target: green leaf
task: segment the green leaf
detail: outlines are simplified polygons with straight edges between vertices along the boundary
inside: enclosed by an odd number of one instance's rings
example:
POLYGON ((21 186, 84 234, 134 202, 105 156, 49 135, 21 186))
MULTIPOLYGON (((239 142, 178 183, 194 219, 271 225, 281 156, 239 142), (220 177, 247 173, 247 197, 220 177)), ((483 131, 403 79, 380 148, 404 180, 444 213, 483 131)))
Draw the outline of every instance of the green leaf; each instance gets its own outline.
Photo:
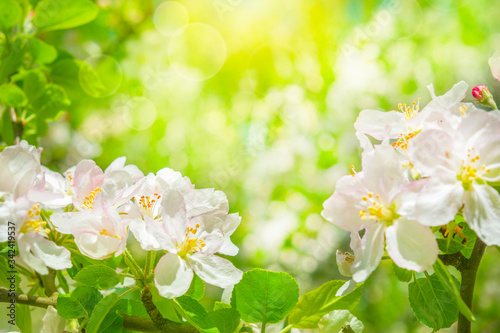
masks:
POLYGON ((177 310, 181 313, 182 317, 184 318, 201 332, 212 333, 219 333, 218 329, 210 318, 208 314, 201 304, 197 301, 189 296, 184 295, 180 297, 173 299, 174 305, 177 310))
POLYGON ((348 325, 352 331, 352 332, 359 333, 363 332, 364 326, 362 322, 347 310, 335 310, 330 313, 326 315, 320 320, 319 325, 320 333, 343 332, 342 329, 344 326, 348 325))
POLYGON ((438 258, 433 266, 435 273, 434 275, 438 276, 441 282, 445 287, 448 291, 448 292, 452 294, 457 302, 460 311, 468 320, 472 321, 476 321, 476 320, 468 306, 465 303, 461 297, 458 285, 455 283, 456 279, 451 275, 446 267, 439 258, 438 258))
POLYGON ((466 242, 464 247, 461 251, 462 254, 468 259, 470 258, 476 241, 477 237, 476 233, 472 230, 471 230, 469 226, 466 222, 462 222, 458 224, 460 225, 459 226, 463 227, 462 233, 466 238, 466 242))
POLYGON ((253 269, 244 273, 242 279, 234 288, 232 293, 231 304, 240 314, 242 319, 248 323, 255 323, 262 322, 264 325, 268 323, 277 323, 284 319, 297 303, 299 295, 298 285, 292 276, 284 272, 274 272, 261 269, 253 269))
POLYGON ((339 310, 343 309, 348 310, 353 310, 358 304, 362 295, 363 284, 358 284, 352 292, 344 296, 335 296, 340 287, 346 282, 337 279, 326 283, 318 288, 303 295, 296 306, 289 315, 289 323, 298 328, 317 328, 320 320, 324 315, 334 310, 339 310))
MULTIPOLYGON (((420 322, 436 331, 442 328, 450 327, 458 318, 458 306, 452 293, 450 293, 442 283, 439 277, 435 274, 423 278, 419 278, 408 284, 409 292, 409 299, 410 305, 415 315, 420 322)), ((454 283, 458 285, 458 281, 453 277, 454 283)))
POLYGON ((33 18, 33 24, 40 30, 53 30, 73 28, 87 23, 93 20, 98 15, 98 7, 89 0, 73 0, 69 3, 64 3, 59 0, 42 0, 37 5, 35 9, 35 14, 33 18))
POLYGON ((195 274, 190 286, 188 290, 185 295, 190 296, 195 299, 199 300, 203 297, 205 288, 203 280, 202 280, 195 274))
POLYGON ((25 73, 23 80, 23 87, 25 94, 32 105, 39 98, 43 95, 47 81, 45 74, 39 69, 35 69, 25 73))
POLYGON ((64 293, 69 293, 69 286, 65 277, 64 276, 62 271, 58 270, 57 269, 56 274, 57 278, 59 282, 60 287, 66 292, 64 293))
POLYGON ((8 107, 21 107, 26 106, 28 101, 26 96, 22 89, 17 86, 18 85, 12 84, 5 84, 0 87, 0 102, 8 107))
POLYGON ((30 309, 28 305, 16 304, 16 319, 15 321, 22 333, 31 333, 32 331, 32 325, 31 314, 30 309))
POLYGON ((411 280, 412 276, 412 272, 398 266, 393 262, 392 265, 393 265, 393 269, 397 278, 402 282, 408 282, 411 280))
POLYGON ((71 294, 65 295, 59 294, 57 301, 57 309, 60 316, 65 319, 70 319, 86 317, 90 317, 95 306, 103 297, 97 289, 87 286, 79 286, 71 294))
POLYGON ((95 307, 86 329, 86 333, 93 333, 102 332, 105 327, 109 327, 115 320, 114 316, 107 316, 110 311, 114 308, 120 297, 115 293, 111 293, 105 297, 100 300, 95 307))
POLYGON ((11 28, 17 24, 21 17, 22 12, 21 8, 17 2, 13 0, 2 0, 0 3, 0 29, 4 31, 11 28))
POLYGON ((66 111, 70 104, 70 100, 68 99, 64 90, 62 87, 56 84, 49 84, 45 86, 43 93, 33 104, 37 114, 40 118, 50 120, 54 120, 58 117, 61 112, 66 111))
POLYGON ((29 44, 30 52, 33 58, 33 61, 38 64, 48 64, 52 62, 57 58, 57 52, 54 46, 48 44, 41 40, 36 38, 31 39, 29 44))
POLYGON ((120 299, 116 305, 115 308, 120 314, 124 314, 133 316, 146 318, 150 318, 142 302, 138 300, 132 299, 120 299))
POLYGON ((14 37, 14 39, 9 50, 3 54, 0 63, 0 82, 3 82, 7 81, 8 76, 18 71, 19 67, 22 63, 25 51, 26 51, 27 39, 22 36, 17 36, 19 37, 14 37))
POLYGON ((121 279, 121 275, 111 268, 102 264, 94 265, 88 266, 84 268, 74 276, 74 280, 83 284, 91 286, 96 286, 100 289, 109 289, 113 287, 119 283, 121 279))
POLYGON ((236 331, 240 324, 240 317, 239 312, 232 308, 226 308, 224 309, 219 309, 208 314, 210 318, 216 326, 221 333, 232 333, 236 331))
POLYGON ((225 303, 217 301, 216 301, 214 305, 214 306, 213 310, 215 311, 221 309, 225 309, 232 308, 230 304, 225 303))
POLYGON ((2 125, 1 129, 2 139, 7 145, 13 145, 14 143, 14 130, 13 126, 8 109, 4 109, 3 113, 2 114, 2 125))

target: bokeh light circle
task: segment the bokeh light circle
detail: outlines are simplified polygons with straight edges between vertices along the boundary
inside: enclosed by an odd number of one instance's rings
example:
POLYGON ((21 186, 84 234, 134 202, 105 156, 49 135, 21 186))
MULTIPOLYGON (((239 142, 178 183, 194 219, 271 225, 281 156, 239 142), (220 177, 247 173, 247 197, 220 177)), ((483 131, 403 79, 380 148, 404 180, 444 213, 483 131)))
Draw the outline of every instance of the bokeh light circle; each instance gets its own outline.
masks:
POLYGON ((169 37, 173 35, 180 29, 187 25, 189 21, 189 14, 187 10, 181 3, 174 1, 167 1, 160 4, 154 12, 153 21, 155 28, 163 35, 169 37))
POLYGON ((207 80, 217 74, 224 64, 226 59, 226 44, 220 33, 214 28, 206 24, 200 23, 194 23, 188 25, 171 38, 168 49, 168 57, 173 70, 180 76, 188 80, 197 81, 207 80))
POLYGON ((99 55, 87 58, 82 64, 79 71, 79 81, 82 88, 86 93, 93 97, 105 97, 115 93, 122 81, 123 73, 122 69, 118 62, 112 57, 105 55, 99 55))
POLYGON ((125 104, 124 117, 126 124, 131 128, 137 130, 144 130, 148 128, 153 124, 156 119, 157 114, 156 107, 154 103, 148 99, 144 97, 134 97, 125 104))

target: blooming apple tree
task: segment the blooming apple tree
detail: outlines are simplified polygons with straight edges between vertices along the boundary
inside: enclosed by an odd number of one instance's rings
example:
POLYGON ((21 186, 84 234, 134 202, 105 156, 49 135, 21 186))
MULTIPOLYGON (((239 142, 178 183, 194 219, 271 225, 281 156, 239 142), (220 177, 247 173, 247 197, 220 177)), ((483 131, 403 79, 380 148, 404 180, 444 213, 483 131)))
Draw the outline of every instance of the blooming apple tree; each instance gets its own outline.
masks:
MULTIPOLYGON (((433 99, 422 109, 417 101, 408 106, 400 104, 397 111, 362 110, 354 124, 362 149, 362 171, 356 172, 352 165, 352 172, 338 180, 333 195, 324 202, 322 216, 340 228, 351 233, 351 246, 353 253, 337 251, 337 261, 341 274, 352 278, 336 294, 344 295, 366 280, 384 258, 392 260, 397 278, 407 283, 410 305, 420 322, 436 330, 450 326, 458 319, 458 332, 470 332, 471 321, 475 320, 471 310, 475 276, 486 246, 500 246, 500 113, 487 86, 479 85, 472 89, 473 97, 491 110, 484 110, 464 101, 468 88, 466 82, 460 82, 444 95, 437 97, 431 84, 428 88, 433 99), (446 265, 453 266, 460 272, 460 276, 451 275, 446 265)), ((498 79, 498 59, 493 58, 489 61, 494 76, 498 79)))

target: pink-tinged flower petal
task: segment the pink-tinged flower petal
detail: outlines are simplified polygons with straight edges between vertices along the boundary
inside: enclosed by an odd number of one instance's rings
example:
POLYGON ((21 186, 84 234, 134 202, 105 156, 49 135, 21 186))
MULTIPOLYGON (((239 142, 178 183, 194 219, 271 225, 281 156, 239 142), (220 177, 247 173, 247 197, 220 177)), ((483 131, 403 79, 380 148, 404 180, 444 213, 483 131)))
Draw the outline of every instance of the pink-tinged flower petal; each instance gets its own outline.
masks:
POLYGON ((384 253, 384 234, 386 227, 384 223, 375 223, 367 228, 361 240, 361 243, 358 249, 354 249, 355 260, 351 270, 353 274, 353 280, 358 283, 364 282, 377 267, 384 253))
POLYGON ((40 155, 41 149, 37 150, 34 146, 28 145, 26 141, 23 140, 20 144, 5 148, 0 154, 0 197, 5 193, 12 193, 16 199, 27 194, 33 185, 37 174, 41 171, 40 162, 40 155))
POLYGON ((495 189, 487 185, 483 185, 473 184, 471 190, 466 192, 465 199, 465 205, 463 211, 465 220, 469 223, 471 229, 475 231, 479 238, 488 245, 495 245, 500 246, 500 195, 495 189))
POLYGON ((226 288, 239 282, 242 278, 243 272, 235 267, 231 262, 227 260, 214 255, 210 255, 202 252, 197 252, 187 258, 187 263, 201 279, 208 283, 222 288, 226 288))
POLYGON ((185 203, 184 198, 181 193, 176 190, 168 189, 162 194, 162 198, 161 207, 162 211, 161 215, 167 231, 179 244, 184 240, 187 227, 188 227, 187 222, 186 207, 185 203))
POLYGON ((336 192, 322 204, 324 209, 321 213, 322 217, 344 230, 351 231, 356 231, 361 229, 364 224, 360 217, 360 211, 365 208, 360 204, 362 196, 367 193, 365 191, 353 190, 351 191, 344 191, 336 192))
POLYGON ((462 183, 454 179, 442 180, 438 178, 432 178, 415 182, 405 188, 408 193, 401 193, 402 203, 399 208, 398 213, 409 219, 418 221, 420 223, 427 226, 437 226, 444 225, 452 220, 463 205, 464 191, 462 183))
POLYGON ((154 271, 155 275, 154 280, 159 293, 162 296, 170 299, 184 295, 189 288, 193 277, 193 270, 186 265, 185 261, 180 258, 177 254, 167 253, 159 261, 154 271))
POLYGON ((72 187, 74 195, 74 204, 77 209, 81 209, 81 207, 87 196, 98 187, 102 186, 104 179, 104 175, 101 169, 96 165, 94 161, 90 160, 82 160, 76 167, 74 172, 73 185, 72 187))
POLYGON ((52 224, 56 227, 57 231, 64 234, 71 234, 73 227, 87 224, 92 222, 95 218, 94 216, 85 212, 71 212, 63 213, 57 212, 52 214, 50 220, 52 224))
POLYGON ((354 125, 357 132, 367 134, 376 139, 381 141, 387 138, 397 138, 400 134, 406 130, 405 120, 404 116, 401 112, 393 111, 364 110, 360 112, 354 125))
POLYGON ((162 222, 154 220, 147 216, 143 219, 134 219, 130 221, 130 229, 139 243, 140 243, 142 248, 147 251, 156 250, 166 250, 170 252, 176 252, 176 247, 170 235, 165 230, 164 225, 162 222))
POLYGON ((500 81, 500 53, 498 52, 496 52, 493 57, 489 58, 488 63, 493 77, 498 80, 500 81))
POLYGON ((385 235, 386 235, 387 249, 388 253, 397 265, 406 269, 421 272, 428 269, 433 265, 437 258, 438 252, 438 248, 436 240, 430 228, 422 225, 415 221, 411 221, 404 218, 400 218, 394 222, 391 226, 387 227, 385 235))
POLYGON ((379 195, 384 204, 390 205, 403 184, 408 181, 405 175, 405 169, 402 167, 400 154, 391 146, 383 146, 379 145, 371 152, 365 152, 362 157, 363 177, 363 182, 364 186, 377 195, 379 195))
POLYGON ((455 178, 462 164, 462 156, 461 152, 464 148, 465 143, 458 133, 454 136, 444 130, 430 129, 421 132, 409 142, 407 152, 412 163, 422 176, 429 176, 448 177, 455 178))

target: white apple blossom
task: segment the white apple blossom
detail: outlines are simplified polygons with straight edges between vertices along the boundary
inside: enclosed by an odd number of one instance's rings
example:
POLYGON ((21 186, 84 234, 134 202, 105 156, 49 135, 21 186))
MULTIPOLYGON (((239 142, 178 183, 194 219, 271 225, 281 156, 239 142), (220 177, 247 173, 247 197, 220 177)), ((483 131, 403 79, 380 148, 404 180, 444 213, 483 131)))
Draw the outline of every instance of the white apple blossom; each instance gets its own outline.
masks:
POLYGON ((403 150, 406 149, 409 141, 425 128, 439 126, 440 123, 445 122, 457 124, 464 113, 477 109, 470 103, 461 103, 467 94, 468 85, 462 80, 446 93, 441 96, 436 96, 432 84, 427 87, 431 94, 432 98, 431 102, 421 110, 419 102, 413 102, 411 106, 403 104, 398 105, 399 111, 393 111, 365 110, 361 111, 354 125, 356 130, 356 134, 364 150, 369 150, 374 149, 369 139, 368 135, 379 141, 383 144, 390 144, 403 150))
POLYGON ((40 203, 31 202, 26 196, 14 200, 13 197, 6 197, 0 206, 0 221, 5 230, 0 236, 0 242, 7 241, 7 228, 8 222, 14 223, 16 228, 16 239, 18 246, 19 254, 23 261, 41 275, 45 275, 49 273, 48 268, 59 270, 71 267, 70 252, 63 247, 57 245, 49 239, 47 235, 52 231, 48 228, 47 223, 40 216, 40 203))
POLYGON ((41 148, 38 149, 23 140, 19 144, 5 148, 0 154, 0 198, 7 194, 12 194, 15 199, 26 195, 32 188, 36 178, 41 169, 40 162, 40 158, 41 148))
POLYGON ((334 194, 323 204, 322 216, 339 227, 355 234, 360 230, 365 229, 363 237, 352 246, 355 258, 351 269, 354 281, 358 283, 364 281, 378 265, 384 253, 384 239, 388 253, 398 266, 419 272, 429 268, 436 260, 438 252, 437 243, 429 227, 423 225, 402 215, 400 211, 408 191, 404 190, 409 182, 407 174, 399 161, 398 152, 389 146, 376 146, 373 151, 363 153, 362 163, 363 171, 341 178, 337 183, 334 194))
POLYGON ((227 260, 214 255, 216 253, 231 254, 224 251, 226 240, 238 225, 240 220, 236 213, 224 220, 215 215, 208 215, 189 217, 187 199, 178 189, 168 189, 162 194, 163 198, 160 209, 161 219, 150 219, 146 221, 150 235, 154 240, 149 241, 147 248, 151 250, 165 250, 169 252, 162 257, 155 268, 155 283, 161 295, 168 298, 182 296, 188 289, 193 277, 193 271, 205 282, 224 288, 231 286, 238 282, 242 276, 242 272, 236 268, 227 260), (232 231, 226 234, 226 230, 232 231))
POLYGON ((487 245, 500 245, 500 194, 489 184, 500 182, 500 122, 498 118, 490 113, 480 110, 476 110, 464 116, 457 130, 449 129, 431 129, 424 131, 409 144, 408 153, 414 166, 424 178, 412 184, 413 190, 416 194, 413 199, 406 204, 403 210, 406 215, 419 221, 427 226, 437 226, 446 224, 453 219, 463 206, 463 216, 470 226, 487 245))

